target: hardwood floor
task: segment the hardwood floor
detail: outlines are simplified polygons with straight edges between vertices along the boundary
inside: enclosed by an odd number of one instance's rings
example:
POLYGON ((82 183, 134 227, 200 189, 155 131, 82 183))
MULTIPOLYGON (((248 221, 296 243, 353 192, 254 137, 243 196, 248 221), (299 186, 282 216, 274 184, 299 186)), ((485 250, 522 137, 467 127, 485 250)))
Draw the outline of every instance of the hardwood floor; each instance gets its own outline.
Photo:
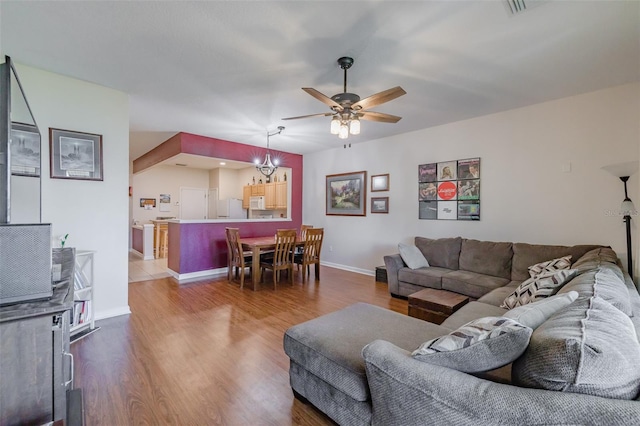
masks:
POLYGON ((275 292, 266 279, 260 291, 254 292, 222 277, 180 286, 169 277, 129 284, 129 302, 132 314, 97 322, 102 329, 70 345, 75 359, 75 386, 83 389, 86 425, 332 425, 332 421, 312 406, 302 403, 293 397, 288 378, 289 360, 282 349, 283 335, 288 327, 360 301, 369 302, 407 315, 407 301, 390 297, 385 283, 375 282, 373 277, 322 266, 320 283, 313 276, 303 285, 297 271, 293 287, 283 279, 275 292))

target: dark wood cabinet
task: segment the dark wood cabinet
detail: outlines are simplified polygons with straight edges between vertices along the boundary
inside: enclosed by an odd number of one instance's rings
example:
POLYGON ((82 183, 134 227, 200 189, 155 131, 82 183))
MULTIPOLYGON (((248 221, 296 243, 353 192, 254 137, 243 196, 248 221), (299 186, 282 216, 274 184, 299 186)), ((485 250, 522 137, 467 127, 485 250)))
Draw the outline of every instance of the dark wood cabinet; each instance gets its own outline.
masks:
MULTIPOLYGON (((69 281, 57 285, 51 300, 6 306, 0 308, 0 405, 0 426, 27 425, 39 425, 62 420, 65 425, 82 424, 82 414, 69 415, 67 408, 69 395, 73 388, 73 358, 69 350, 70 340, 70 319, 69 314, 73 306, 73 284, 69 281)), ((74 405, 82 411, 82 403, 74 405)))

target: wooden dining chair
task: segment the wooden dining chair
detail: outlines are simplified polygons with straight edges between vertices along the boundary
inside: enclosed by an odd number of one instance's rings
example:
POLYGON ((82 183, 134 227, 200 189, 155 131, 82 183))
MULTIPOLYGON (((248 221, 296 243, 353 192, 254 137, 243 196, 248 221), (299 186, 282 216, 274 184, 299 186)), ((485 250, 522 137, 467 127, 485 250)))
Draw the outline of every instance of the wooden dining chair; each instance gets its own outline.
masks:
POLYGON ((297 236, 297 229, 279 229, 276 233, 276 246, 272 255, 266 256, 262 259, 260 264, 261 268, 261 279, 264 280, 264 270, 269 269, 273 270, 273 277, 274 289, 276 289, 277 283, 280 273, 280 271, 287 270, 289 280, 293 285, 293 249, 294 249, 297 236))
POLYGON ((241 289, 243 288, 245 275, 245 268, 249 267, 250 277, 252 273, 251 263, 252 261, 252 255, 243 252, 240 240, 238 228, 225 228, 228 253, 228 281, 234 281, 233 276, 237 280, 239 279, 241 289))
POLYGON ((306 280, 306 275, 310 273, 310 265, 315 265, 315 274, 316 280, 320 280, 320 255, 322 244, 324 231, 323 228, 311 228, 306 231, 306 235, 302 253, 294 255, 294 263, 302 266, 303 284, 306 280))
MULTIPOLYGON (((304 224, 300 226, 300 232, 299 234, 300 240, 304 241, 306 236, 306 231, 314 226, 310 225, 304 225, 304 224)), ((295 246, 294 252, 296 255, 302 253, 303 247, 299 246, 295 246)), ((298 270, 300 266, 298 264, 298 270)))

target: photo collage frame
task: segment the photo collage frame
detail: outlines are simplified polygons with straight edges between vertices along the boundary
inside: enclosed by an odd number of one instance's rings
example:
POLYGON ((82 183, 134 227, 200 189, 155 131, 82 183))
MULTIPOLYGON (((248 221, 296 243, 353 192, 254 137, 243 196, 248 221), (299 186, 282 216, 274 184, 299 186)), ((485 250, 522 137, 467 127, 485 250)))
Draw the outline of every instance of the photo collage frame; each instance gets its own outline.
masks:
POLYGON ((436 220, 480 220, 480 158, 472 158, 468 159, 424 164, 418 166, 418 187, 419 219, 436 220))

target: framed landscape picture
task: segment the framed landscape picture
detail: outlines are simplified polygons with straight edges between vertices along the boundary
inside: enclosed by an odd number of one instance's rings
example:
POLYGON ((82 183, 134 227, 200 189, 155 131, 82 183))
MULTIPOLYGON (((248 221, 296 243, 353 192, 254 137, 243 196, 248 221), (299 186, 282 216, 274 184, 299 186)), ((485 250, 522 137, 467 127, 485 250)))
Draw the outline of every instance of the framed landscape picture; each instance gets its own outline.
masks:
POLYGON ((372 197, 371 200, 371 213, 388 213, 389 211, 389 197, 372 197))
POLYGON ((361 216, 366 216, 366 171, 329 175, 326 176, 326 215, 361 216))
POLYGON ((51 178, 90 180, 103 181, 102 135, 66 130, 49 128, 50 144, 50 168, 51 178))

